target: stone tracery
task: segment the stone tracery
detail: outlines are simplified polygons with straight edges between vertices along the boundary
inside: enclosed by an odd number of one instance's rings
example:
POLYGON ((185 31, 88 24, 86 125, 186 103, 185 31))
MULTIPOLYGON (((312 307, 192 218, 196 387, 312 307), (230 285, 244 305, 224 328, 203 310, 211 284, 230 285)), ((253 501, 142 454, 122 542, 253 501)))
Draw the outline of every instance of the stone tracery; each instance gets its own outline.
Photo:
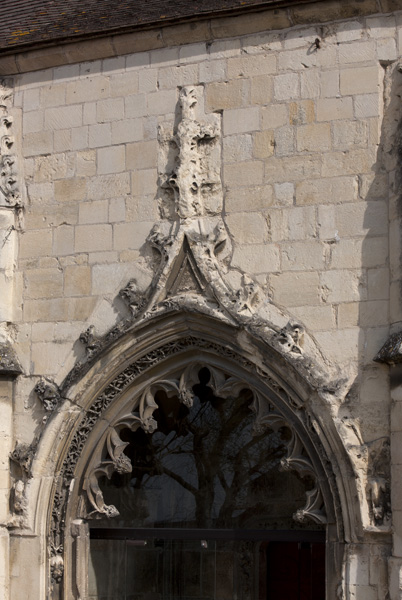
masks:
MULTIPOLYGON (((226 280, 224 258, 230 250, 230 240, 220 213, 222 209, 222 192, 219 175, 220 161, 220 144, 216 143, 220 130, 220 115, 201 115, 206 122, 198 124, 196 117, 199 89, 183 88, 180 93, 181 121, 174 133, 165 126, 159 133, 161 152, 160 188, 163 196, 161 208, 164 219, 154 227, 147 242, 160 253, 160 265, 151 285, 145 292, 140 290, 134 278, 119 293, 130 309, 132 317, 123 321, 102 338, 97 336, 93 325, 79 336, 86 349, 86 359, 78 362, 61 386, 60 392, 65 396, 70 386, 88 371, 102 353, 131 330, 171 313, 194 313, 214 317, 218 322, 246 328, 289 360, 295 361, 312 376, 312 364, 308 352, 308 340, 301 325, 283 319, 281 327, 270 321, 264 293, 256 281, 244 273, 239 290, 233 290, 226 280)), ((187 335, 145 353, 121 371, 87 409, 71 441, 55 486, 49 547, 52 578, 56 583, 61 580, 65 537, 70 535, 65 529, 67 509, 76 478, 81 478, 80 489, 81 497, 78 515, 84 519, 118 515, 118 507, 105 503, 99 483, 99 477, 110 478, 114 472, 131 473, 131 465, 124 451, 127 444, 119 438, 122 427, 134 430, 140 427, 151 433, 156 429, 154 393, 158 388, 173 393, 189 408, 193 402, 194 365, 187 366, 177 379, 158 380, 142 391, 136 411, 127 413, 111 423, 105 439, 98 440, 83 474, 82 455, 88 453, 92 432, 111 405, 117 406, 121 397, 139 376, 174 356, 180 357, 188 350, 204 351, 233 362, 245 369, 293 411, 299 411, 303 404, 297 396, 288 393, 280 382, 269 374, 264 367, 246 359, 228 346, 197 336, 187 335)), ((276 409, 263 413, 264 402, 257 391, 253 391, 256 416, 255 431, 287 428, 291 432, 281 469, 296 471, 302 477, 306 476, 315 483, 308 491, 306 505, 295 512, 294 519, 301 523, 311 520, 320 525, 326 523, 324 500, 316 469, 295 427, 301 415, 293 416, 291 421, 276 409)), ((227 379, 212 360, 208 365, 216 394, 225 398, 245 383, 237 378, 227 379)), ((316 387, 323 384, 320 370, 315 364, 313 380, 316 387)), ((301 423, 308 420, 304 413, 301 423)))

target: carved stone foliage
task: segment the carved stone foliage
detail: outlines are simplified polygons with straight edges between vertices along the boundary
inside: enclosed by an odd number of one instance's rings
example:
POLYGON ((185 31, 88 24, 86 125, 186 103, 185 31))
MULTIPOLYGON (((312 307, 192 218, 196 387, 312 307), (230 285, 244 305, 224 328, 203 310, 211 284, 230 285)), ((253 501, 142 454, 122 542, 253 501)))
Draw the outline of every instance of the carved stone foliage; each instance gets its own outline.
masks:
MULTIPOLYGON (((139 375, 176 355, 185 354, 192 349, 203 350, 229 360, 245 369, 267 385, 280 398, 290 406, 299 407, 278 382, 252 363, 229 348, 199 337, 188 336, 176 341, 170 342, 142 356, 123 370, 95 400, 84 416, 71 442, 55 487, 52 514, 50 556, 57 556, 63 545, 65 521, 65 513, 71 482, 74 477, 75 469, 93 428, 107 409, 139 375)), ((98 480, 100 476, 110 477, 114 471, 130 472, 131 468, 128 458, 124 453, 126 442, 121 441, 120 432, 122 428, 134 429, 141 427, 146 431, 152 432, 156 424, 153 415, 156 405, 154 398, 155 392, 161 389, 168 394, 175 394, 187 406, 191 406, 193 399, 193 387, 196 382, 200 364, 192 364, 185 368, 178 379, 161 380, 154 382, 143 391, 135 409, 130 413, 116 420, 108 432, 101 453, 101 458, 90 467, 85 476, 83 485, 88 504, 87 516, 113 516, 118 514, 118 507, 112 507, 105 504, 98 480)), ((289 441, 286 462, 282 467, 293 469, 315 481, 312 465, 295 432, 289 441)), ((217 396, 224 398, 237 393, 247 386, 241 379, 225 376, 220 369, 208 364, 211 377, 209 385, 217 396)), ((263 403, 255 392, 254 409, 256 413, 256 432, 262 428, 276 429, 286 427, 293 431, 281 414, 275 410, 262 412, 263 403)), ((314 485, 308 496, 306 504, 295 516, 299 521, 302 517, 320 523, 325 522, 322 498, 318 485, 314 485)))
POLYGON ((41 379, 35 386, 34 390, 41 402, 46 412, 50 413, 54 411, 57 407, 60 401, 61 396, 58 387, 52 382, 46 381, 45 379, 41 379))
POLYGON ((281 329, 278 335, 278 340, 285 352, 302 355, 303 351, 304 329, 302 325, 298 324, 294 324, 288 323, 285 327, 281 329))
POLYGON ((133 315, 134 315, 145 306, 146 299, 142 291, 140 291, 137 283, 137 279, 133 278, 127 284, 124 288, 120 290, 119 294, 129 307, 133 315))
POLYGON ((56 547, 52 544, 51 546, 50 571, 51 583, 54 584, 60 583, 62 581, 64 573, 63 547, 61 546, 56 547))
POLYGON ((88 329, 81 334, 79 338, 81 342, 85 347, 86 352, 88 359, 93 358, 100 350, 102 345, 100 340, 95 336, 95 329, 92 324, 88 329))
POLYGON ((23 475, 28 478, 31 478, 32 476, 31 468, 33 459, 37 448, 38 440, 39 439, 35 439, 30 445, 22 443, 17 442, 14 450, 10 455, 10 459, 19 466, 23 475))
POLYGON ((14 138, 12 134, 13 119, 9 114, 9 109, 11 102, 12 94, 9 82, 2 80, 0 83, 0 206, 19 206, 21 201, 18 188, 16 162, 16 157, 14 151, 14 138))

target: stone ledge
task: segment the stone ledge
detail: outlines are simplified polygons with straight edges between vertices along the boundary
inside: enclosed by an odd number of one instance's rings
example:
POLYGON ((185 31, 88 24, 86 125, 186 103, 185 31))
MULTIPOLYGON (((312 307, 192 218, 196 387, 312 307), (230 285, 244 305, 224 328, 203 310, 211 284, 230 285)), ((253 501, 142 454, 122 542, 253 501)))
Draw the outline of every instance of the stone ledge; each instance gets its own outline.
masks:
POLYGON ((342 0, 313 0, 307 3, 297 2, 295 6, 251 11, 231 16, 217 16, 209 19, 200 17, 195 21, 168 23, 164 26, 153 27, 108 35, 98 35, 86 40, 61 40, 57 45, 57 40, 46 44, 41 44, 31 49, 20 48, 14 53, 0 54, 0 76, 12 75, 55 67, 67 64, 75 64, 81 61, 108 58, 141 51, 146 51, 178 44, 187 44, 197 42, 212 42, 213 40, 274 30, 282 30, 296 25, 311 24, 371 15, 388 11, 394 6, 396 0, 387 0, 385 9, 380 12, 377 0, 350 0, 346 3, 342 0))
POLYGON ((0 376, 17 376, 22 373, 22 369, 16 354, 12 347, 10 343, 6 342, 0 342, 0 376))

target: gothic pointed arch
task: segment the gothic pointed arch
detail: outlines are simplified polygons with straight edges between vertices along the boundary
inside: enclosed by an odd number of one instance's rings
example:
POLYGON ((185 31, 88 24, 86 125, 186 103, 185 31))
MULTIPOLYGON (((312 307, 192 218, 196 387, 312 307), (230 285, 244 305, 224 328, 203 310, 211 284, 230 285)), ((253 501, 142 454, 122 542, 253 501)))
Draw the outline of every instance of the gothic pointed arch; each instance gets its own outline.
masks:
POLYGON ((281 460, 281 468, 293 470, 310 481, 304 502, 293 517, 300 522, 312 521, 326 526, 333 572, 329 580, 333 587, 342 575, 334 567, 341 564, 343 542, 354 538, 361 527, 360 518, 353 499, 356 495, 352 472, 335 427, 328 418, 328 408, 322 396, 322 390, 314 389, 276 350, 246 331, 201 313, 169 310, 130 330, 109 348, 68 391, 60 391, 66 405, 74 401, 75 411, 70 411, 70 422, 59 445, 56 473, 52 486, 48 528, 50 586, 54 598, 61 598, 63 589, 71 590, 81 580, 85 582, 85 574, 71 572, 72 559, 79 562, 76 553, 81 544, 84 553, 88 539, 82 525, 98 517, 112 518, 119 513, 119 506, 107 505, 99 483, 102 476, 109 478, 115 473, 127 473, 133 468, 125 451, 127 444, 120 436, 123 429, 153 432, 157 425, 154 417, 156 393, 161 390, 178 397, 183 404, 190 407, 199 370, 206 367, 211 375, 211 386, 215 394, 229 401, 241 390, 247 389, 250 413, 254 412, 254 431, 258 433, 277 431, 282 428, 288 431, 286 453, 281 460), (68 565, 65 582, 63 578, 64 565, 68 565))
POLYGON ((359 499, 367 506, 367 497, 343 442, 347 438, 356 449, 362 443, 352 425, 338 417, 338 408, 347 390, 348 380, 328 363, 312 337, 282 310, 271 303, 256 280, 227 268, 231 243, 222 215, 222 188, 220 182, 220 115, 198 113, 202 92, 196 88, 183 88, 180 93, 180 118, 177 127, 163 126, 158 137, 161 149, 160 186, 160 205, 163 218, 152 230, 147 241, 156 251, 160 260, 152 282, 144 289, 134 277, 120 292, 131 313, 103 336, 99 336, 92 325, 79 337, 86 350, 85 358, 78 361, 59 386, 41 380, 35 389, 46 409, 46 427, 29 467, 48 476, 38 496, 48 507, 48 521, 40 526, 47 531, 49 591, 53 599, 86 597, 88 538, 88 522, 99 517, 112 519, 119 514, 119 505, 106 502, 101 481, 133 470, 123 431, 153 433, 157 428, 158 392, 174 398, 185 407, 191 408, 203 368, 208 372, 210 392, 229 405, 246 389, 245 401, 253 422, 253 433, 265 437, 285 430, 280 469, 294 472, 307 483, 305 497, 294 513, 296 523, 312 522, 326 529, 328 556, 327 598, 334 598, 342 578, 341 567, 344 542, 357 541, 363 529, 364 516, 360 511, 359 499))

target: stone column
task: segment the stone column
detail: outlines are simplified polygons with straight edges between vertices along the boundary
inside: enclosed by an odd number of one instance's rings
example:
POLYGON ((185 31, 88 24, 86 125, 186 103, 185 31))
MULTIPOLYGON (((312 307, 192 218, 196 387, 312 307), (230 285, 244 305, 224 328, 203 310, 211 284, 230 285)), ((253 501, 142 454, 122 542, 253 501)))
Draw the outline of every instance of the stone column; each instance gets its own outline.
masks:
POLYGON ((20 139, 19 131, 20 117, 18 109, 13 109, 12 81, 0 80, 0 87, 0 598, 6 600, 10 597, 9 583, 10 547, 9 529, 12 516, 10 510, 10 493, 12 488, 10 476, 10 454, 13 449, 13 402, 14 388, 13 379, 22 371, 12 345, 12 327, 16 314, 15 279, 17 252, 17 230, 16 226, 21 199, 18 192, 16 146, 14 134, 20 139), (15 118, 17 122, 17 132, 14 125, 15 118))
POLYGON ((0 207, 0 346, 0 484, 0 599, 9 600, 9 532, 8 525, 10 521, 10 493, 11 489, 9 456, 13 449, 13 378, 21 372, 19 364, 11 344, 8 330, 9 324, 13 322, 14 312, 14 276, 16 249, 15 211, 8 207, 0 207))

